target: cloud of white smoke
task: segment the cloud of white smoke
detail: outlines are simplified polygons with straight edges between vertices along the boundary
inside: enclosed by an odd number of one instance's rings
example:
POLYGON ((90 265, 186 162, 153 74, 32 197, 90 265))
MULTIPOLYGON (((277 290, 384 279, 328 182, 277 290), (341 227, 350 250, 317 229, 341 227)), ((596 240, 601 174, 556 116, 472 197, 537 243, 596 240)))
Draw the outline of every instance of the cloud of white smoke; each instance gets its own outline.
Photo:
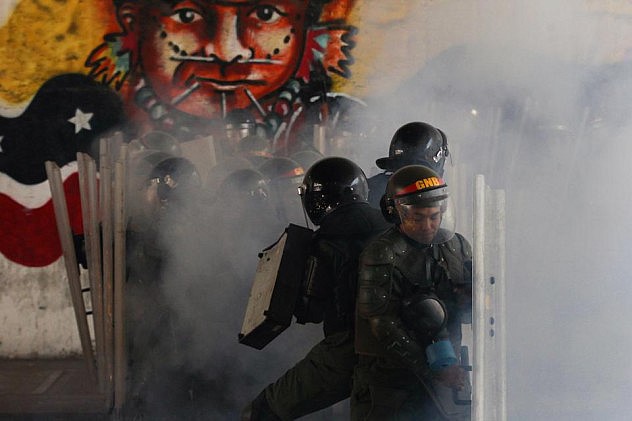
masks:
MULTIPOLYGON (((401 19, 413 17, 423 24, 406 26, 407 48, 428 48, 432 52, 415 51, 415 61, 424 60, 424 65, 395 85, 394 91, 369 93, 367 115, 358 115, 358 130, 368 135, 369 141, 349 155, 372 176, 375 159, 386 155, 392 132, 408 121, 426 121, 447 133, 453 166, 447 170, 449 184, 463 193, 457 203, 469 207, 474 174, 483 174, 492 188, 505 190, 507 200, 507 291, 508 417, 521 420, 559 420, 626 419, 627 397, 632 395, 632 366, 626 352, 632 348, 632 335, 625 324, 632 316, 628 300, 632 293, 627 249, 632 239, 632 226, 627 217, 632 189, 627 181, 631 171, 626 162, 632 151, 628 138, 632 127, 627 111, 632 85, 632 63, 609 64, 609 60, 622 48, 621 35, 627 32, 615 17, 587 8, 588 1, 513 1, 488 0, 464 7, 459 1, 427 1, 415 3, 401 19), (465 178, 450 179, 456 167, 465 178)), ((224 197, 209 208, 187 210, 162 234, 169 251, 169 264, 164 273, 162 291, 170 305, 164 331, 158 332, 159 366, 183 374, 180 378, 166 373, 154 383, 161 386, 155 397, 184 389, 174 381, 198 381, 204 386, 184 386, 185 390, 204 391, 203 403, 189 410, 212 409, 217 418, 235 419, 238 410, 265 386, 302 357, 319 336, 318 327, 291 327, 261 352, 237 343, 258 252, 279 236, 283 227, 260 221, 264 211, 251 213, 250 202, 227 204, 224 197)), ((370 58, 386 66, 399 64, 379 56, 370 58)), ((156 411, 174 406, 173 402, 154 402, 156 411)), ((388 70, 375 77, 389 78, 388 70)))
MULTIPOLYGON (((362 124, 379 123, 374 142, 358 160, 369 169, 374 159, 386 153, 391 134, 402 124, 410 120, 426 121, 446 131, 454 165, 467 175, 466 186, 453 186, 471 191, 475 174, 483 174, 492 188, 505 190, 507 205, 507 293, 508 419, 557 420, 627 419, 627 398, 632 391, 632 365, 627 355, 632 343, 632 335, 625 323, 632 315, 628 302, 632 292, 628 259, 632 227, 627 214, 632 203, 628 159, 632 150, 629 140, 632 127, 629 110, 632 87, 632 62, 611 63, 612 59, 623 56, 626 17, 610 14, 596 3, 575 1, 499 2, 477 2, 475 38, 468 39, 432 58, 420 71, 401 84, 398 91, 370 100, 373 118, 362 124)), ((449 10, 458 9, 460 2, 450 2, 454 8, 427 7, 435 27, 451 26, 449 10)), ((420 26, 418 44, 423 46, 426 30, 420 26)), ((469 202, 461 200, 460 206, 470 206, 469 202)))

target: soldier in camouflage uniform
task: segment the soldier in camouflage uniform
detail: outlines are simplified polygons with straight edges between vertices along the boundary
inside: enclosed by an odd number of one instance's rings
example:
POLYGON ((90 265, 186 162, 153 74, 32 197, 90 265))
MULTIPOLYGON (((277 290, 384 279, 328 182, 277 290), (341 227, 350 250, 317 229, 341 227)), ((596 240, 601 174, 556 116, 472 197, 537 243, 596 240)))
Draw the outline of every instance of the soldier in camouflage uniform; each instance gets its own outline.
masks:
POLYGON ((365 175, 357 165, 348 159, 339 157, 329 157, 316 162, 307 172, 300 188, 303 207, 313 223, 318 226, 312 241, 304 290, 296 305, 295 315, 298 323, 323 323, 324 338, 311 349, 306 356, 277 380, 266 387, 244 411, 242 420, 291 420, 330 406, 349 397, 351 392, 353 372, 357 361, 355 352, 353 327, 355 315, 355 304, 358 257, 368 241, 390 227, 379 211, 370 207, 367 202, 368 189, 365 175))
POLYGON ((396 225, 368 244, 360 258, 358 282, 356 334, 356 350, 360 354, 354 377, 354 386, 351 398, 353 420, 408 420, 469 419, 469 405, 459 406, 452 400, 452 391, 464 388, 467 382, 465 374, 456 357, 461 346, 461 322, 471 317, 471 246, 463 236, 454 233, 454 219, 451 215, 446 184, 435 171, 423 166, 411 165, 397 170, 389 179, 382 207, 383 214, 396 225))

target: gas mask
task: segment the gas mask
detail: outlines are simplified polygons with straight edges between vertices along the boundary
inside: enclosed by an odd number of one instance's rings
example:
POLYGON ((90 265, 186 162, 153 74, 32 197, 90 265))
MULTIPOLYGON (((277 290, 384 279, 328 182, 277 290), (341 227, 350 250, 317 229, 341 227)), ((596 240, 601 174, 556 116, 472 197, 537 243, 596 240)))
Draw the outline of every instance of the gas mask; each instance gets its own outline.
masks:
POLYGON ((425 350, 429 365, 432 370, 439 370, 457 363, 457 359, 451 343, 448 338, 448 332, 446 328, 447 320, 447 312, 445 306, 437 296, 432 293, 425 292, 418 293, 403 301, 402 319, 407 326, 414 331, 418 341, 422 344, 428 344, 425 350))

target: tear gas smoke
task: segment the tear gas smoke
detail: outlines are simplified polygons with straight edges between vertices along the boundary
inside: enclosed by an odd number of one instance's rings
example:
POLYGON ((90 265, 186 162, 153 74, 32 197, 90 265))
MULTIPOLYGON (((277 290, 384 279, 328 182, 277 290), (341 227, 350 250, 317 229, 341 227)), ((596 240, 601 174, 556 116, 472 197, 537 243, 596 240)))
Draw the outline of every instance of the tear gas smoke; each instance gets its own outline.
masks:
POLYGON ((151 259, 151 253, 147 252, 148 230, 142 233, 143 259, 134 259, 136 267, 129 283, 129 326, 131 342, 131 395, 142 401, 132 402, 147 419, 237 420, 241 409, 266 386, 302 357, 322 334, 320 325, 290 327, 276 340, 260 351, 237 343, 260 251, 277 240, 286 225, 279 220, 267 192, 261 191, 254 195, 236 185, 225 187, 221 183, 211 194, 203 189, 196 189, 195 193, 169 201, 154 226, 156 236, 153 246, 156 250, 155 268, 151 263, 142 267, 137 264, 151 259))
MULTIPOLYGON (((448 136, 453 165, 467 175, 464 197, 457 197, 457 204, 470 207, 474 174, 483 174, 492 187, 507 191, 507 288, 508 418, 522 420, 624 420, 628 415, 627 402, 632 393, 632 361, 627 354, 632 347, 632 335, 626 324, 632 317, 629 302, 632 290, 629 250, 632 228, 627 211, 631 205, 630 170, 627 159, 632 153, 629 100, 632 89, 632 63, 607 64, 624 30, 604 13, 587 13, 587 1, 526 2, 512 1, 481 1, 470 7, 466 26, 458 29, 461 2, 418 2, 407 15, 420 17, 425 25, 408 25, 406 46, 429 46, 425 65, 390 93, 374 92, 368 99, 367 115, 358 115, 358 128, 369 140, 348 156, 362 166, 369 176, 376 172, 374 160, 386 154, 392 133, 407 121, 425 121, 443 129, 448 136)), ((210 207, 188 209, 168 225, 161 238, 170 250, 161 288, 170 316, 151 340, 158 342, 154 357, 160 360, 153 412, 172 407, 189 410, 188 404, 173 404, 181 390, 203 395, 188 415, 203 413, 206 419, 236 419, 241 407, 298 360, 319 338, 319 326, 292 326, 261 352, 236 343, 259 251, 277 239, 283 225, 258 219, 267 212, 253 209, 249 203, 219 199, 210 207), (181 387, 177 379, 198 385, 181 387)), ((386 84, 393 61, 378 56, 374 59, 386 84)), ((463 233, 471 239, 467 221, 462 221, 463 233)), ((190 395, 177 402, 194 402, 190 395)))
MULTIPOLYGON (((628 304, 632 291, 628 250, 632 242, 632 225, 627 214, 632 202, 629 159, 632 153, 630 107, 632 88, 632 64, 629 60, 613 64, 608 62, 629 29, 604 10, 588 9, 592 2, 478 2, 477 40, 452 47, 433 57, 395 93, 370 100, 371 117, 362 124, 379 121, 370 150, 379 144, 381 157, 386 153, 388 140, 396 128, 410 120, 426 121, 446 131, 454 167, 467 174, 467 197, 457 197, 458 204, 471 210, 471 192, 475 174, 483 174, 491 188, 506 190, 506 201, 508 420, 625 420, 628 416, 627 401, 632 391, 632 365, 627 354, 632 344, 632 333, 626 325, 632 314, 628 304)), ((428 8, 430 27, 419 30, 426 35, 450 26, 449 13, 457 10, 439 6, 428 8)), ((375 153, 356 157, 367 170, 375 159, 375 153)), ((471 238, 467 221, 460 221, 465 234, 471 238)), ((418 44, 424 45, 421 33, 418 44)))

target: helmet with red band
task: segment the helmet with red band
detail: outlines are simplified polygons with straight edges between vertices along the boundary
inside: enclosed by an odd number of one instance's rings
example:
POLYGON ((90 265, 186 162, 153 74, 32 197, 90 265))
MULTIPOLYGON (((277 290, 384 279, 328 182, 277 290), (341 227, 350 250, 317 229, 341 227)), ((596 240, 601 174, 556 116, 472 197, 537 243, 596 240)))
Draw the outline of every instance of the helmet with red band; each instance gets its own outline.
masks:
POLYGON ((436 172, 429 168, 421 165, 409 165, 398 170, 391 176, 387 185, 386 192, 381 202, 382 212, 388 221, 401 225, 403 221, 413 224, 420 224, 424 213, 429 214, 431 212, 419 210, 423 208, 436 208, 436 224, 438 228, 436 239, 432 239, 432 243, 446 241, 453 236, 455 223, 452 208, 449 204, 449 195, 447 184, 436 172))

